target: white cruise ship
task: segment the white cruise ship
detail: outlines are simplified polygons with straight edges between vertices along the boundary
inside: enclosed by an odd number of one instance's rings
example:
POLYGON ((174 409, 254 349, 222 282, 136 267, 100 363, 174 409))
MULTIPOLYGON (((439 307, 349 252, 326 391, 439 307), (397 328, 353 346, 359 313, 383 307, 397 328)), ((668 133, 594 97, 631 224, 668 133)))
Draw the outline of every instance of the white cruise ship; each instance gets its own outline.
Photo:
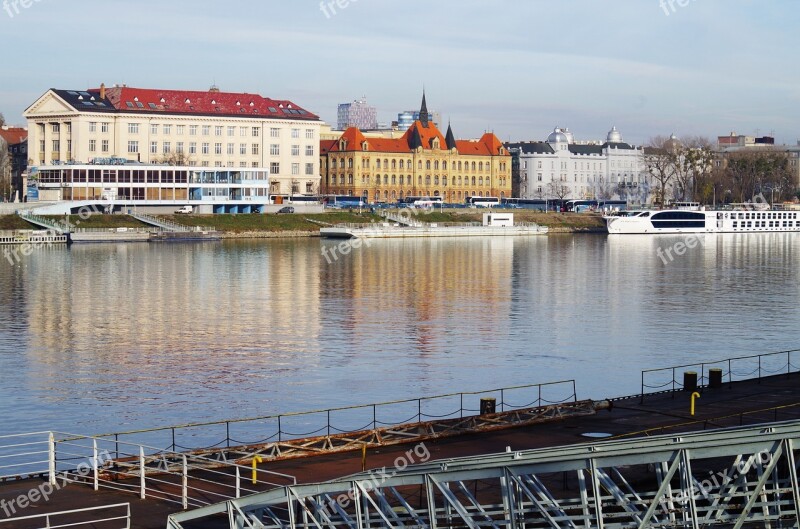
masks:
POLYGON ((800 231, 800 212, 783 210, 706 210, 668 209, 621 212, 617 215, 609 215, 605 217, 609 234, 657 234, 704 233, 783 232, 800 231))

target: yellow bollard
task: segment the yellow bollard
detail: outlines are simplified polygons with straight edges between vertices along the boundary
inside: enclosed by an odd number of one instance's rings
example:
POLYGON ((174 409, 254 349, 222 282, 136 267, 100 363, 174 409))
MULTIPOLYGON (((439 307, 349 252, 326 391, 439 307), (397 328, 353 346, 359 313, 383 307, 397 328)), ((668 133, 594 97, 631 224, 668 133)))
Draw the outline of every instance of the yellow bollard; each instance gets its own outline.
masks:
POLYGON ((262 463, 263 461, 260 455, 255 455, 252 461, 252 484, 257 484, 257 463, 262 463))
POLYGON ((691 401, 690 412, 691 416, 695 416, 695 400, 696 398, 700 398, 701 396, 699 392, 693 392, 691 396, 691 401))

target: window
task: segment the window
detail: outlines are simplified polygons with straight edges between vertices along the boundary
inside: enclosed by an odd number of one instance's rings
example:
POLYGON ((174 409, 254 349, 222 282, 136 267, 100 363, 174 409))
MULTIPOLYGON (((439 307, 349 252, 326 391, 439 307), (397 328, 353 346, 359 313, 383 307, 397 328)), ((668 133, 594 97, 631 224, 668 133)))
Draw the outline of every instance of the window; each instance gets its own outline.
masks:
POLYGON ((163 151, 162 149, 163 154, 169 154, 171 151, 171 142, 164 142, 162 148, 163 146, 163 151))
POLYGON ((300 173, 300 164, 298 163, 292 163, 291 168, 291 174, 294 175, 299 175, 300 173))
POLYGON ((177 142, 176 145, 176 153, 182 154, 183 152, 184 154, 184 142, 177 142))
POLYGON ((204 155, 208 155, 209 154, 209 150, 210 144, 207 142, 203 142, 202 145, 202 149, 201 153, 204 155))
POLYGON ((139 132, 139 124, 137 123, 129 123, 128 126, 128 133, 131 134, 138 134, 139 132))
POLYGON ((242 143, 241 145, 240 143, 240 147, 239 151, 240 155, 246 155, 247 153, 247 144, 242 143))
POLYGON ((159 127, 158 124, 151 124, 150 129, 150 134, 153 135, 157 135, 159 127))
POLYGON ((60 125, 57 123, 53 123, 52 126, 52 132, 55 133, 59 133, 60 131, 60 125))
POLYGON ((253 127, 252 130, 252 137, 259 137, 260 135, 260 127, 253 127))
POLYGON ((185 130, 185 126, 183 125, 177 125, 176 128, 176 134, 179 135, 184 135, 185 130))
POLYGON ((222 136, 223 134, 223 127, 221 126, 215 126, 215 136, 222 136))
POLYGON ((109 141, 107 140, 102 140, 101 145, 101 151, 105 153, 109 152, 109 141))
POLYGON ((270 155, 279 155, 280 153, 280 148, 279 144, 271 144, 270 147, 270 155))
POLYGON ((314 164, 312 163, 306 163, 305 166, 305 174, 308 175, 314 175, 314 164))
POLYGON ((138 153, 139 151, 139 146, 138 141, 134 141, 130 140, 128 142, 128 153, 138 153))
POLYGON ((109 130, 108 123, 106 122, 102 122, 101 125, 101 133, 108 133, 108 128, 109 130))
POLYGON ((197 135, 198 127, 197 125, 190 125, 189 130, 189 134, 193 136, 195 136, 197 135))
POLYGON ((96 152, 96 140, 90 140, 89 143, 89 152, 96 152))
POLYGON ((189 153, 192 154, 196 154, 197 150, 197 146, 196 142, 190 142, 189 147, 189 153))
POLYGON ((279 162, 271 162, 270 165, 270 174, 279 174, 280 172, 280 166, 279 162))
POLYGON ((279 138, 280 136, 280 129, 278 128, 271 128, 270 131, 270 137, 275 138, 279 138))
POLYGON ((305 155, 308 156, 314 156, 314 146, 312 145, 307 145, 305 151, 305 155))
POLYGON ((97 122, 89 122, 89 132, 93 133, 96 132, 97 128, 97 122))
POLYGON ((300 154, 300 146, 298 145, 292 145, 291 148, 291 156, 299 156, 300 154))
POLYGON ((166 125, 163 125, 163 134, 166 135, 170 135, 171 133, 172 125, 168 124, 164 124, 166 125))
POLYGON ((227 133, 228 137, 232 137, 235 136, 235 127, 233 126, 228 126, 227 131, 227 133))
POLYGON ((246 137, 247 135, 247 127, 240 127, 240 136, 242 137, 246 137))
POLYGON ((259 155, 259 144, 255 143, 253 144, 252 145, 252 154, 255 155, 259 155))
POLYGON ((222 153, 222 143, 215 143, 215 154, 217 155, 221 155, 222 153))
POLYGON ((211 135, 210 134, 210 125, 203 125, 202 128, 202 135, 207 136, 211 135))
POLYGON ((150 150, 149 148, 150 154, 157 154, 158 150, 158 143, 155 141, 151 141, 150 144, 150 150))
POLYGON ((234 155, 235 151, 235 147, 234 143, 228 143, 227 146, 227 154, 230 155, 234 155))
POLYGON ((314 129, 306 129, 305 133, 306 137, 306 139, 314 139, 314 129))
POLYGON ((300 137, 300 129, 294 128, 292 129, 291 130, 291 136, 294 140, 295 139, 300 137))

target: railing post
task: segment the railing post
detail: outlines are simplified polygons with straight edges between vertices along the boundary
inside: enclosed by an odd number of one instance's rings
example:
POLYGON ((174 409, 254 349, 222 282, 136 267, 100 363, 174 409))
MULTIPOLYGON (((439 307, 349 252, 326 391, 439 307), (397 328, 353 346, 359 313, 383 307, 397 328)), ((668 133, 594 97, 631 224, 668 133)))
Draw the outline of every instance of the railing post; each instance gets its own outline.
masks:
POLYGON ((145 499, 146 495, 145 491, 146 489, 145 474, 145 462, 144 447, 140 445, 139 455, 140 477, 140 499, 145 499))
POLYGON ((418 421, 416 422, 420 423, 422 422, 421 409, 421 400, 423 399, 417 399, 418 401, 418 421))
POLYGON ((504 410, 504 389, 501 388, 500 392, 501 394, 501 412, 505 411, 504 410))
POLYGON ((328 409, 327 412, 327 436, 330 437, 331 431, 330 411, 330 409, 328 409))
POLYGON ((226 421, 226 439, 227 447, 230 448, 230 444, 231 440, 230 435, 230 422, 228 421, 226 421))
POLYGON ((760 385, 761 381, 761 355, 758 355, 758 382, 760 385))
POLYGON ((172 440, 172 445, 171 450, 176 451, 177 451, 177 448, 175 438, 175 428, 173 427, 171 428, 172 440))
POLYGON ((94 491, 98 491, 99 487, 99 469, 98 471, 99 459, 97 442, 97 438, 93 438, 93 459, 92 463, 93 469, 93 487, 94 491))
POLYGON ((54 434, 53 432, 49 432, 48 445, 48 458, 49 466, 48 464, 49 483, 52 485, 56 485, 56 454, 54 434))
POLYGON ((675 397, 675 392, 676 390, 675 385, 676 381, 675 376, 675 369, 673 366, 672 371, 672 398, 674 401, 675 397))
POLYGON ((375 430, 377 429, 376 410, 376 404, 374 404, 372 405, 373 411, 373 430, 375 430))
POLYGON ((463 401, 463 397, 464 397, 463 393, 464 392, 460 393, 460 418, 464 419, 463 418, 464 406, 463 401))
POLYGON ((236 465, 235 470, 235 496, 237 499, 241 497, 240 484, 240 469, 239 465, 236 465))
POLYGON ((280 443, 281 439, 281 417, 279 414, 277 418, 278 420, 278 440, 280 443))
POLYGON ((728 361, 729 375, 729 389, 733 388, 732 387, 733 380, 732 379, 733 374, 732 371, 732 361, 729 357, 728 361))
POLYGON ((576 383, 575 379, 572 379, 573 391, 573 402, 577 402, 577 394, 576 383))
POLYGON ((184 453, 182 456, 182 500, 183 508, 186 509, 188 508, 188 470, 187 457, 184 453))

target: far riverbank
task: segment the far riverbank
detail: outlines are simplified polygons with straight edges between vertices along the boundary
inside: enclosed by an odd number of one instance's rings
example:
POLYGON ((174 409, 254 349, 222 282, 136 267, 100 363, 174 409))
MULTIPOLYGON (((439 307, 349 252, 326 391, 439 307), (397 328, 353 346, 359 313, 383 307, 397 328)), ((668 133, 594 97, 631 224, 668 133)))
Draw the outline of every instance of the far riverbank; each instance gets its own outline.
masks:
MULTIPOLYGON (((368 223, 385 221, 380 216, 366 209, 359 211, 332 211, 321 214, 195 215, 159 215, 159 217, 188 226, 212 228, 221 233, 223 238, 272 238, 317 237, 321 227, 341 223, 368 223)), ((547 213, 525 210, 514 210, 515 222, 533 222, 550 228, 550 233, 605 233, 605 223, 600 215, 583 213, 547 213)), ((95 214, 87 218, 74 215, 69 218, 71 225, 83 228, 142 228, 148 226, 128 215, 105 215, 95 214)), ((413 210, 415 219, 425 222, 480 222, 485 211, 471 209, 428 212, 413 210)), ((37 228, 15 215, 1 215, 0 220, 0 231, 28 230, 37 228)), ((64 222, 66 217, 52 217, 57 221, 64 222)))

